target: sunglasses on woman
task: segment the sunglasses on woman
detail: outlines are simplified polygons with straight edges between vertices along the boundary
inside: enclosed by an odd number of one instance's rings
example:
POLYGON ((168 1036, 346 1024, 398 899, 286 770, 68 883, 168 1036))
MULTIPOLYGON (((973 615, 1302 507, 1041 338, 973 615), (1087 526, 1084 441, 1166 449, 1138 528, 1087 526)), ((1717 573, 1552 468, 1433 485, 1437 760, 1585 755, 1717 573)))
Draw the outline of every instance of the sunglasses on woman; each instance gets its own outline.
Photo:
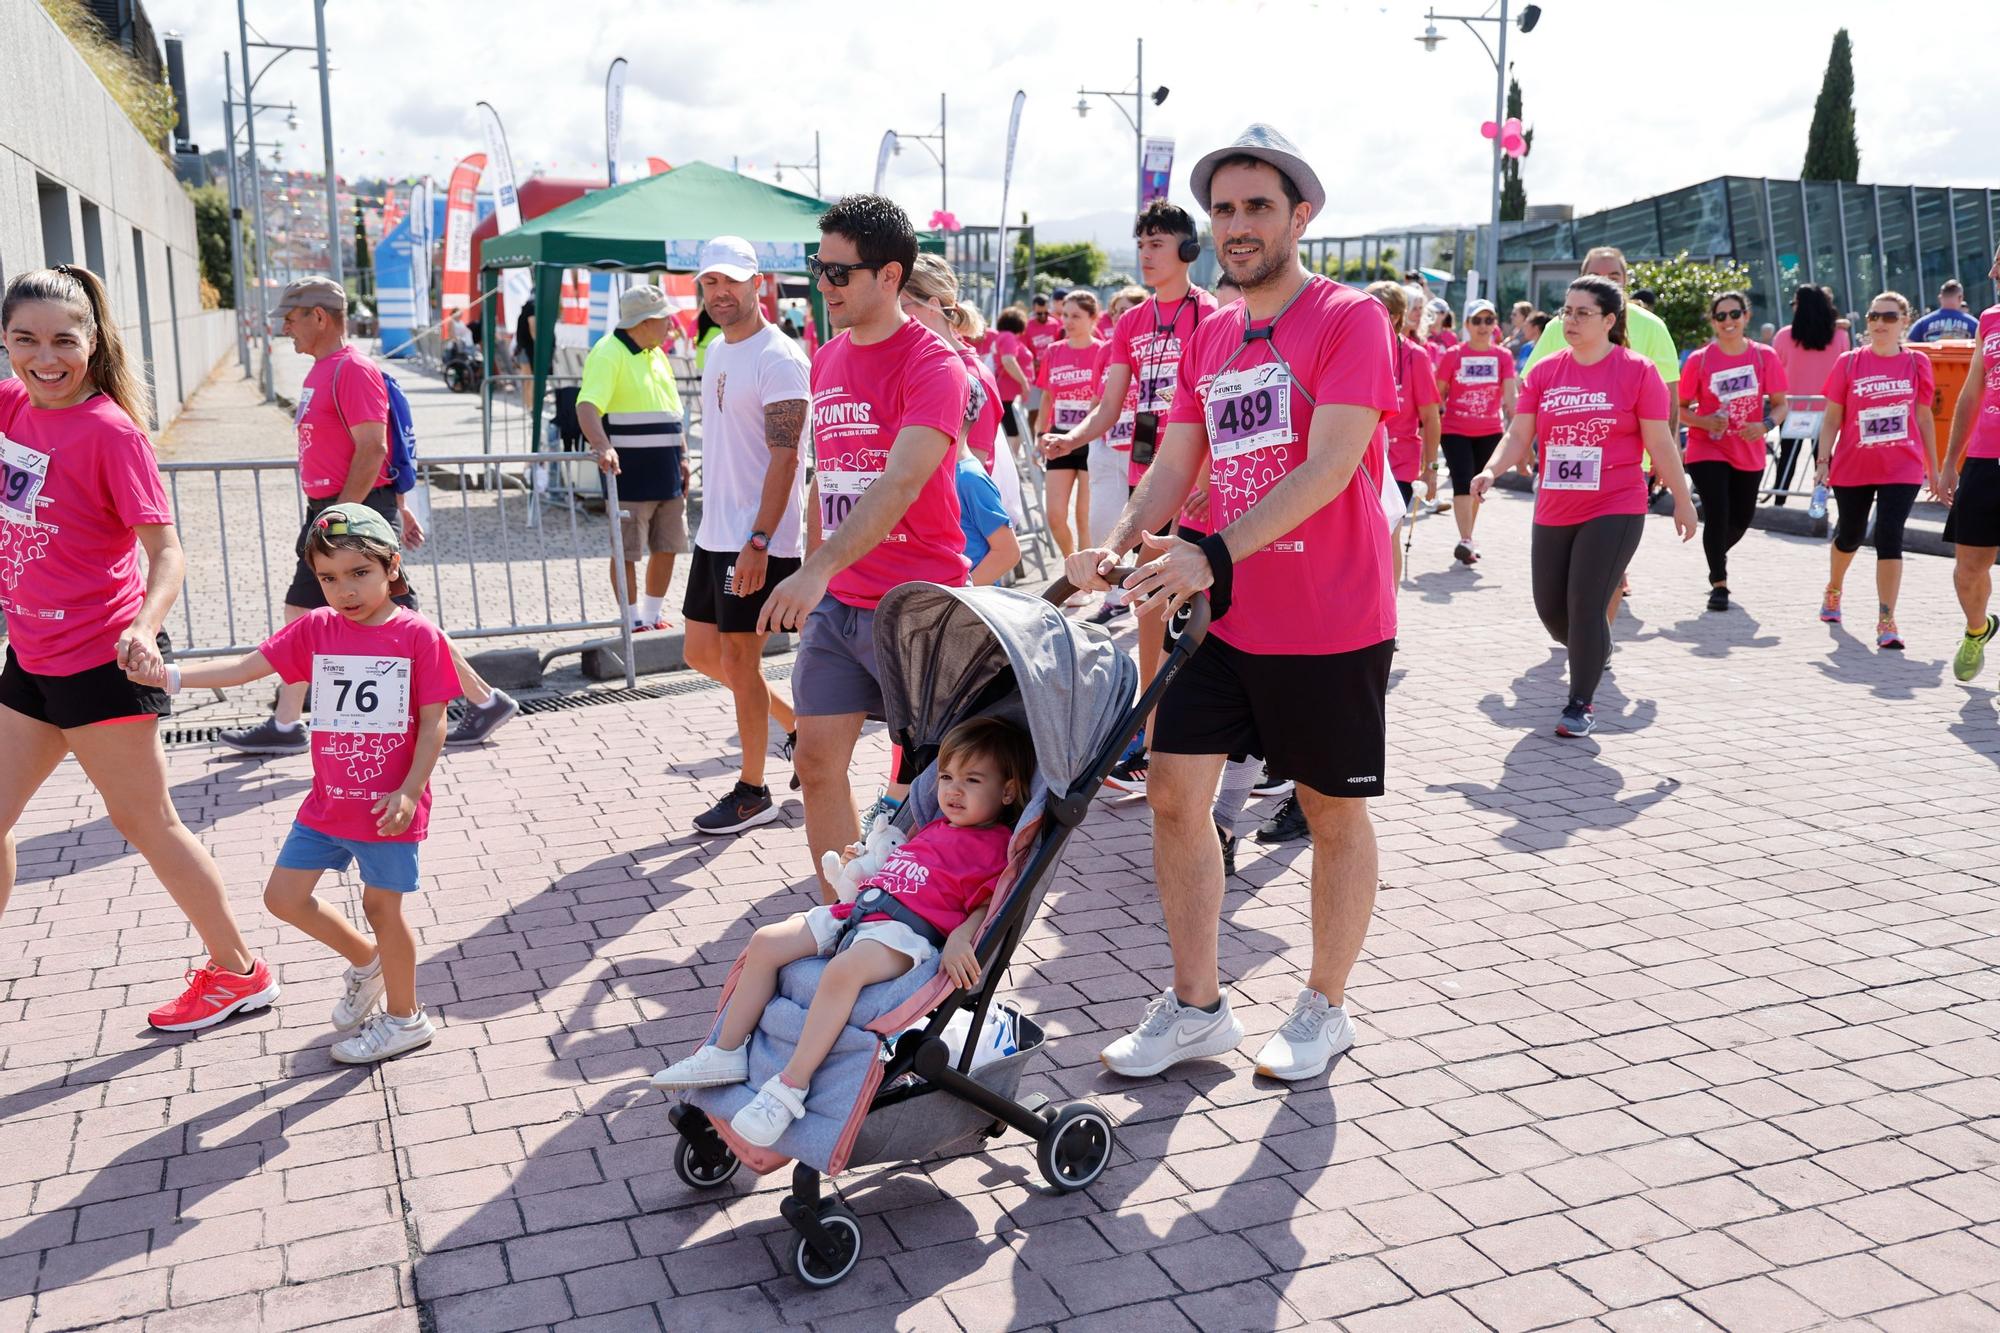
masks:
POLYGON ((1742 318, 1748 313, 1740 307, 1713 311, 1711 315, 1712 321, 1719 323, 1742 318))
POLYGON ((806 260, 809 273, 815 281, 823 277, 831 286, 843 288, 847 286, 853 273, 857 271, 879 271, 883 265, 870 263, 844 263, 823 261, 817 256, 811 256, 806 260))
POLYGON ((1496 317, 1490 316, 1475 316, 1467 320, 1468 326, 1489 325, 1497 325, 1498 321, 1496 317))
POLYGON ((1871 311, 1866 314, 1866 321, 1872 323, 1878 322, 1891 323, 1900 321, 1903 315, 1898 311, 1871 311))

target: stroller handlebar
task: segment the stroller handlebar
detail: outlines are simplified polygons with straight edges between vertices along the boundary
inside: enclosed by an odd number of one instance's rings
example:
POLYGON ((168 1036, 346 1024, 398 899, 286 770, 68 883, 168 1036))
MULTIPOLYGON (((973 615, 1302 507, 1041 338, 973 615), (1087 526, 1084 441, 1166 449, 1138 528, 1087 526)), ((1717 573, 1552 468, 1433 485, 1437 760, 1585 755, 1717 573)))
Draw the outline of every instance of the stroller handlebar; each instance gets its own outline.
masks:
MULTIPOLYGON (((1176 615, 1179 638, 1186 641, 1190 652, 1200 647, 1206 636, 1210 623, 1210 604, 1207 591, 1195 593, 1176 615)), ((1064 575, 1060 575, 1043 591, 1044 600, 1059 607, 1063 605, 1079 590, 1064 575)), ((1120 586, 1135 570, 1137 565, 1128 563, 1119 566, 1105 577, 1114 586, 1120 586)))

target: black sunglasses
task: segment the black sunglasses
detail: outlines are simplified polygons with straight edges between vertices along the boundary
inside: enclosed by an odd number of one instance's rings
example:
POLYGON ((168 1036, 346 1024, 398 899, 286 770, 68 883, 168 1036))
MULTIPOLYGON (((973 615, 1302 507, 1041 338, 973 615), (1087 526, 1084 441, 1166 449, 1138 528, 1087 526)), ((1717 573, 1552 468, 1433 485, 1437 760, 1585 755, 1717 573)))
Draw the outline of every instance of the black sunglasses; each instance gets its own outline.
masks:
POLYGON ((1871 311, 1866 313, 1866 321, 1871 323, 1876 322, 1896 322, 1901 320, 1902 316, 1898 311, 1871 311))
POLYGON ((1721 322, 1734 319, 1743 318, 1747 312, 1740 308, 1711 311, 1711 319, 1716 322, 1721 322))
POLYGON ((1467 320, 1467 325, 1497 325, 1498 321, 1496 316, 1475 316, 1467 320))
POLYGON ((879 271, 884 265, 868 263, 843 263, 823 261, 817 256, 812 256, 807 259, 808 270, 814 281, 824 277, 832 286, 843 288, 848 285, 851 275, 857 271, 879 271))

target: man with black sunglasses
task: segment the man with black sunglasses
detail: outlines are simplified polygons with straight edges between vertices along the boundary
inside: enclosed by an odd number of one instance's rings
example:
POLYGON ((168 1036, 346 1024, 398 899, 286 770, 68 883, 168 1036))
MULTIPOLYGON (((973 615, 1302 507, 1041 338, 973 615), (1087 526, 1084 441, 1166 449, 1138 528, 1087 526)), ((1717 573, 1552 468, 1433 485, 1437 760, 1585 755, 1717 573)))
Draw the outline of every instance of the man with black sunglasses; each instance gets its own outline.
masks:
MULTIPOLYGON (((969 579, 956 487, 956 443, 968 403, 967 371, 956 351, 903 311, 902 288, 918 257, 915 231, 905 212, 887 198, 859 193, 839 200, 819 220, 823 241, 809 265, 836 333, 814 356, 811 377, 811 427, 815 472, 808 494, 808 555, 800 569, 774 586, 760 614, 755 631, 798 630, 800 641, 792 678, 798 734, 794 762, 802 787, 812 864, 861 836, 847 773, 865 719, 883 714, 872 627, 874 608, 891 588, 913 580, 961 586, 969 579)), ((869 815, 869 823, 900 806, 900 789, 881 798, 869 815)), ((821 880, 824 901, 836 901, 832 887, 821 880)))

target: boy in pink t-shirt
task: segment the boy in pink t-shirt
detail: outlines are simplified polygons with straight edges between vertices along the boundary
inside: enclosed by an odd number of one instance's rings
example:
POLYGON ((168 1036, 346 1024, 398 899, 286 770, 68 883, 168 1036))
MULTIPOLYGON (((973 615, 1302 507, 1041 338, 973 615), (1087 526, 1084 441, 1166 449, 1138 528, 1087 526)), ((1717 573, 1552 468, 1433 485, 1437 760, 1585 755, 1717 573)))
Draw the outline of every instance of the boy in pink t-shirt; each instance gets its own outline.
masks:
MULTIPOLYGON (((941 971, 963 989, 977 985, 980 970, 973 946, 985 921, 995 884, 1007 864, 1011 829, 1027 800, 1036 763, 1031 742, 1023 731, 998 719, 980 718, 955 726, 941 742, 936 768, 936 796, 941 814, 893 852, 855 902, 818 906, 801 915, 758 929, 748 942, 717 1033, 696 1052, 653 1077, 654 1086, 669 1089, 716 1087, 745 1082, 749 1074, 749 1039, 778 987, 779 972, 791 962, 829 956, 790 1060, 730 1122, 732 1130, 752 1144, 769 1148, 804 1111, 811 1078, 834 1044, 863 988, 897 978, 937 957, 941 971)), ((855 844, 843 856, 850 861, 863 850, 855 844)))
POLYGON ((430 1043, 436 1028, 415 998, 415 940, 402 914, 402 899, 419 888, 419 845, 426 834, 431 800, 428 783, 445 739, 445 706, 461 692, 445 636, 433 624, 390 600, 406 592, 396 535, 380 514, 364 503, 347 502, 324 509, 307 532, 303 555, 315 571, 328 603, 288 623, 254 652, 235 660, 167 666, 133 679, 173 691, 244 684, 274 674, 287 683, 309 683, 314 781, 279 853, 264 896, 271 912, 346 957, 345 989, 332 1014, 336 1029, 360 1031, 334 1045, 330 1055, 341 1064, 372 1064, 430 1043), (357 863, 364 885, 363 908, 376 937, 374 945, 313 895, 321 873, 357 863))

